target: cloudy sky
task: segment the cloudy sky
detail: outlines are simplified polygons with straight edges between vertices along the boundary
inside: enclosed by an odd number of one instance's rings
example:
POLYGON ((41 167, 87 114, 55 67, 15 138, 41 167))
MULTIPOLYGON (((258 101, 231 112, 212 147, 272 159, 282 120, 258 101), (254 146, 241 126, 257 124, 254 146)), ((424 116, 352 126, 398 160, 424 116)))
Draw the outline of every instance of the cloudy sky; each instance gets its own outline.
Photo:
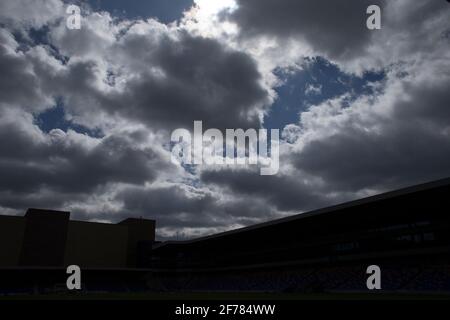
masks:
POLYGON ((159 239, 194 237, 257 223, 367 196, 410 185, 450 176, 450 4, 444 0, 349 0, 181 0, 121 1, 3 0, 0 4, 0 214, 22 214, 29 207, 71 210, 73 219, 115 222, 130 216, 156 219, 159 239), (178 166, 170 161, 170 133, 177 128, 193 129, 193 120, 202 120, 204 128, 275 128, 281 131, 280 169, 277 175, 263 177, 255 167, 178 166), (368 30, 366 9, 371 3, 381 6, 381 30, 368 30), (70 30, 66 25, 68 4, 75 4, 81 7, 81 30, 70 30))

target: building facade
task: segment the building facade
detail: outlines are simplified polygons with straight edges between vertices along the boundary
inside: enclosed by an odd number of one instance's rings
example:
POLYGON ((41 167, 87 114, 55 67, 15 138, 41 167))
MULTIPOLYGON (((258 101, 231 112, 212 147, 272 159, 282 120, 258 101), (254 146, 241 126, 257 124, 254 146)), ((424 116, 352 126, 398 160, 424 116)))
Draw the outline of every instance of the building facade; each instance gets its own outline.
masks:
POLYGON ((25 216, 0 216, 0 267, 6 268, 23 267, 62 267, 74 264, 84 268, 131 268, 138 267, 138 248, 143 244, 152 244, 155 239, 155 220, 129 218, 116 224, 76 221, 70 221, 70 212, 36 209, 28 209, 25 216))

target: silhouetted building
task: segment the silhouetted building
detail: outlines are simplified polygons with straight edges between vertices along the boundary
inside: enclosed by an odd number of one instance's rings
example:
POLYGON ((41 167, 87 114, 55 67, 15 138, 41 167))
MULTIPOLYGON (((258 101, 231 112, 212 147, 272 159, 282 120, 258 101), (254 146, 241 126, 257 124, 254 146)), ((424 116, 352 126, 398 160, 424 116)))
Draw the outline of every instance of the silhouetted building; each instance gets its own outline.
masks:
POLYGON ((144 219, 127 219, 116 224, 76 221, 71 221, 69 212, 35 209, 28 209, 24 217, 16 216, 0 216, 0 267, 61 267, 73 264, 88 268, 133 268, 138 266, 138 255, 137 251, 141 243, 152 244, 155 239, 155 221, 144 219))
POLYGON ((149 267, 156 268, 184 270, 249 267, 260 265, 284 265, 296 263, 315 265, 323 262, 334 264, 339 261, 344 261, 360 259, 398 257, 426 255, 431 252, 448 255, 450 251, 450 178, 439 181, 423 184, 354 201, 235 230, 186 241, 170 241, 154 245, 146 263, 149 267))
POLYGON ((450 293, 450 179, 445 179, 338 205, 252 226, 187 241, 171 241, 155 244, 146 261, 152 272, 149 282, 154 290, 165 291, 226 291, 303 292, 369 292, 366 283, 368 266, 374 264, 382 267, 382 291, 450 293))
POLYGON ((373 264, 381 266, 383 291, 410 292, 450 292, 450 179, 445 179, 272 221, 192 240, 155 242, 155 222, 151 220, 127 219, 117 224, 92 223, 69 220, 69 213, 30 209, 24 217, 0 216, 0 294, 50 292, 65 283, 66 274, 63 265, 76 264, 83 268, 83 287, 85 291, 130 292, 140 291, 169 292, 226 291, 303 292, 368 292, 366 267, 373 264), (55 268, 41 268, 48 265, 55 268))

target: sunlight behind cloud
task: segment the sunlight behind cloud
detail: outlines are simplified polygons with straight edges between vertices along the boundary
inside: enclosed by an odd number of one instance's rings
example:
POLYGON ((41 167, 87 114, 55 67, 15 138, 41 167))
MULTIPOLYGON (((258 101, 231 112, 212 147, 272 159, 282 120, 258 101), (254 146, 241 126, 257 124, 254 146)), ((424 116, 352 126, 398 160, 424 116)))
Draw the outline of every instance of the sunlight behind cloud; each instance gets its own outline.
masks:
POLYGON ((232 12, 238 8, 235 0, 212 1, 210 0, 194 0, 195 4, 189 11, 185 12, 184 27, 190 30, 190 31, 206 37, 219 37, 223 35, 233 35, 237 33, 237 27, 235 24, 228 21, 222 21, 219 17, 220 13, 224 11, 232 12))
POLYGON ((194 0, 195 3, 199 8, 203 15, 207 15, 210 16, 218 14, 221 11, 226 9, 231 10, 233 10, 237 8, 237 4, 236 4, 235 0, 223 0, 219 1, 205 0, 194 0))

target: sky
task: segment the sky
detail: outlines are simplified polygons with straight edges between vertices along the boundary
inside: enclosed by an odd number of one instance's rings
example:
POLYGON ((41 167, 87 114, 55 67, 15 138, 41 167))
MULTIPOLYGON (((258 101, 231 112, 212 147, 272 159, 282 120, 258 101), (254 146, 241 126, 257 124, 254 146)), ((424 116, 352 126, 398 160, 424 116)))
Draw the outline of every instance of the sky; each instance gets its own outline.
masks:
POLYGON ((69 210, 73 219, 116 223, 128 217, 143 217, 157 220, 157 236, 160 240, 196 237, 254 224, 450 176, 450 4, 444 0, 352 0, 344 2, 320 0, 192 0, 113 1, 7 0, 0 3, 0 214, 22 215, 28 207, 69 210), (276 175, 262 176, 254 166, 177 165, 171 161, 170 135, 177 127, 192 130, 194 120, 202 120, 204 128, 280 129, 280 169, 276 175), (372 3, 381 7, 381 30, 368 30, 366 9, 372 3), (70 3, 81 7, 81 29, 72 29, 66 27, 67 7, 70 3))

